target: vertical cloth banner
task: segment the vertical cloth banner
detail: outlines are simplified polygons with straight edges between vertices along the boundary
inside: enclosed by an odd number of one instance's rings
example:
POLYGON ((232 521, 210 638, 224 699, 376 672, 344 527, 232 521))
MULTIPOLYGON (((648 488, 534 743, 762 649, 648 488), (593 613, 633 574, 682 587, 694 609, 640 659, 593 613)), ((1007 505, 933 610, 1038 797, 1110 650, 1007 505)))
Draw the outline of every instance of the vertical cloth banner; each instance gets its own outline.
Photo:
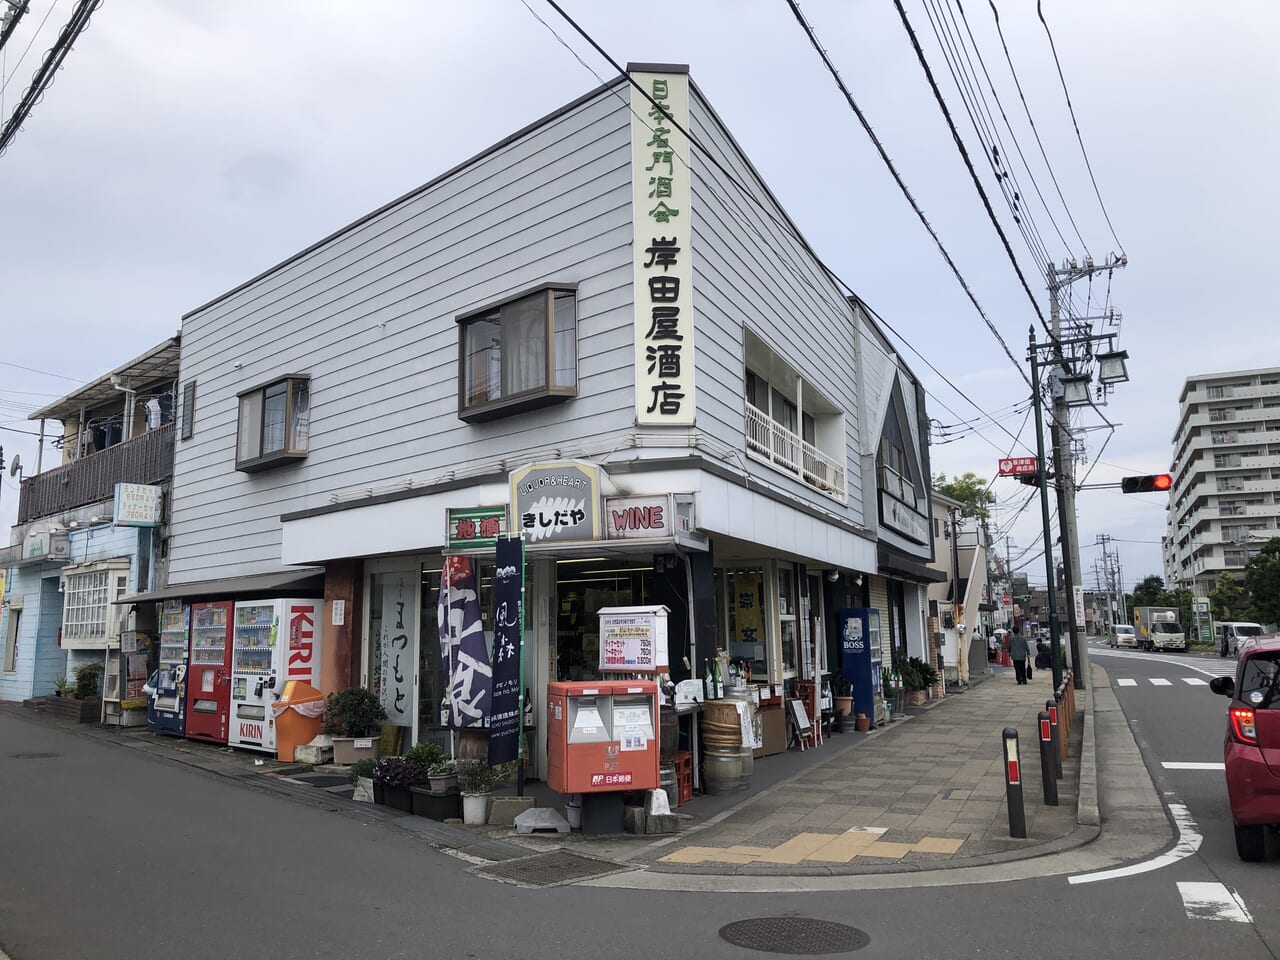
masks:
POLYGON ((447 693, 450 727, 456 729, 482 725, 489 712, 492 677, 488 649, 483 630, 475 570, 469 558, 450 556, 445 558, 442 571, 438 615, 442 662, 446 670, 447 693))
POLYGON ((522 692, 521 674, 523 621, 521 602, 523 571, 523 546, 520 538, 499 538, 496 543, 496 563, 494 593, 494 640, 492 701, 488 750, 488 764, 492 766, 518 759, 520 751, 522 692))

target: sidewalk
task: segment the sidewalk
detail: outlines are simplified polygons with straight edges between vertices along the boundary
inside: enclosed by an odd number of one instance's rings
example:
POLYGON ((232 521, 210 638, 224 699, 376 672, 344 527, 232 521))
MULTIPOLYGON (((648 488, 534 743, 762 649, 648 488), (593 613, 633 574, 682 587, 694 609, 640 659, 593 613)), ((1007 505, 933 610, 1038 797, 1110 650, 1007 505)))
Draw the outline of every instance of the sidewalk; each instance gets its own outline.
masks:
MULTIPOLYGON (((515 838, 510 828, 444 824, 349 800, 349 788, 334 774, 237 750, 151 734, 144 730, 77 724, 16 707, 2 708, 15 715, 141 751, 338 812, 401 827, 437 846, 484 860, 504 860, 564 848, 659 873, 777 876, 814 876, 893 873, 989 864, 1044 855, 1080 846, 1097 836, 1097 827, 1079 826, 1076 805, 1084 716, 1077 714, 1056 808, 1043 806, 1036 715, 1052 692, 1049 672, 1037 672, 1029 685, 1017 686, 1010 671, 932 704, 871 733, 835 735, 822 746, 802 753, 793 751, 757 763, 752 792, 699 798, 677 809, 685 824, 680 834, 665 838, 540 835, 515 838), (1009 838, 1001 732, 1006 725, 1019 729, 1028 838, 1009 838)), ((1088 779, 1095 763, 1091 739, 1083 761, 1088 779)))

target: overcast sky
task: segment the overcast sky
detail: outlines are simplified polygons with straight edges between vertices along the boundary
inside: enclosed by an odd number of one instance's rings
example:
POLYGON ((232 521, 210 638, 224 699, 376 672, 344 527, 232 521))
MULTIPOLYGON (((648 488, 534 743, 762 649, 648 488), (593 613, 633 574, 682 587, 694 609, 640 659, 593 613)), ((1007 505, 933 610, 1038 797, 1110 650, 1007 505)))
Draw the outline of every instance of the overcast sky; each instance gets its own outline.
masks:
MULTIPOLYGON (((35 441, 24 415, 173 335, 188 311, 596 86, 614 73, 542 0, 310 2, 106 0, 0 164, 0 444, 34 466, 35 441), (586 62, 583 67, 530 8, 586 62)), ((1042 0, 1102 198, 1130 264, 1109 284, 1133 378, 1112 396, 1105 415, 1119 425, 1087 482, 1168 469, 1179 391, 1188 374, 1280 364, 1280 325, 1264 321, 1279 205, 1274 167, 1280 133, 1280 3, 1244 0, 1042 0)), ((1029 390, 963 293, 893 181, 783 0, 692 0, 666 6, 563 0, 566 8, 617 61, 689 63, 694 78, 817 252, 965 394, 1017 435, 1029 390)), ((801 8, 987 313, 1020 360, 1034 315, 963 166, 891 0, 807 0, 801 8)), ((987 2, 968 0, 963 11, 1032 172, 1067 243, 1059 239, 1021 164, 1011 164, 1051 257, 1118 252, 1086 172, 1043 28, 1030 1, 996 0, 1011 57, 1082 245, 1064 212, 1023 113, 987 2)), ((1091 585, 1097 533, 1117 537, 1128 584, 1160 569, 1165 498, 1086 489, 1078 499, 1086 584, 1091 585)), ((929 23, 935 0, 903 2, 1041 306, 1045 282, 998 192, 929 23)), ((32 0, 30 10, 4 51, 0 114, 6 120, 74 3, 32 0)), ((933 451, 934 470, 991 476, 1012 439, 987 421, 933 451)), ((907 350, 903 353, 930 393, 930 416, 948 425, 978 417, 974 407, 907 350)), ((999 526, 1011 523, 1015 558, 1040 535, 1037 504, 1011 520, 1029 488, 997 480, 999 526)), ((1076 286, 1077 305, 1106 303, 1107 279, 1076 286)), ((5 471, 0 522, 14 522, 18 485, 5 471)), ((1083 433, 1093 464, 1108 430, 1083 433)), ((1042 560, 1027 566, 1033 583, 1045 580, 1042 560)), ((1035 448, 1029 424, 1015 453, 1035 448)))

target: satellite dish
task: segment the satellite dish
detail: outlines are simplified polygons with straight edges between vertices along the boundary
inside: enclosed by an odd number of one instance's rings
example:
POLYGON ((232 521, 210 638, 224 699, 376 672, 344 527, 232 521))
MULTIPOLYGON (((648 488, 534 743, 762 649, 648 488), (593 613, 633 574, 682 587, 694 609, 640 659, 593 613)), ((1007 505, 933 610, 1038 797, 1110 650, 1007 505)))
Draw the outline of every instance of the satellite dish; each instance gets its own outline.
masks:
POLYGON ((21 462, 20 455, 15 454, 12 459, 10 470, 11 477, 18 475, 21 467, 21 462))

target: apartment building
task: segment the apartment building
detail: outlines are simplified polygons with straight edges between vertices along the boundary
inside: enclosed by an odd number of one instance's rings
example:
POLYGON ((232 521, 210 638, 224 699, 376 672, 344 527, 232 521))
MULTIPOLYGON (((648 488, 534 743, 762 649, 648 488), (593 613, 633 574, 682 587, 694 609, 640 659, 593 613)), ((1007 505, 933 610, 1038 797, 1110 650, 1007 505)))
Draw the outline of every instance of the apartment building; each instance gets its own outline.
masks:
POLYGON ((1240 576, 1246 564, 1266 540, 1280 533, 1280 367, 1193 376, 1187 379, 1181 394, 1179 423, 1173 439, 1172 486, 1163 550, 1166 582, 1191 589, 1198 595, 1207 595, 1224 571, 1240 576))

